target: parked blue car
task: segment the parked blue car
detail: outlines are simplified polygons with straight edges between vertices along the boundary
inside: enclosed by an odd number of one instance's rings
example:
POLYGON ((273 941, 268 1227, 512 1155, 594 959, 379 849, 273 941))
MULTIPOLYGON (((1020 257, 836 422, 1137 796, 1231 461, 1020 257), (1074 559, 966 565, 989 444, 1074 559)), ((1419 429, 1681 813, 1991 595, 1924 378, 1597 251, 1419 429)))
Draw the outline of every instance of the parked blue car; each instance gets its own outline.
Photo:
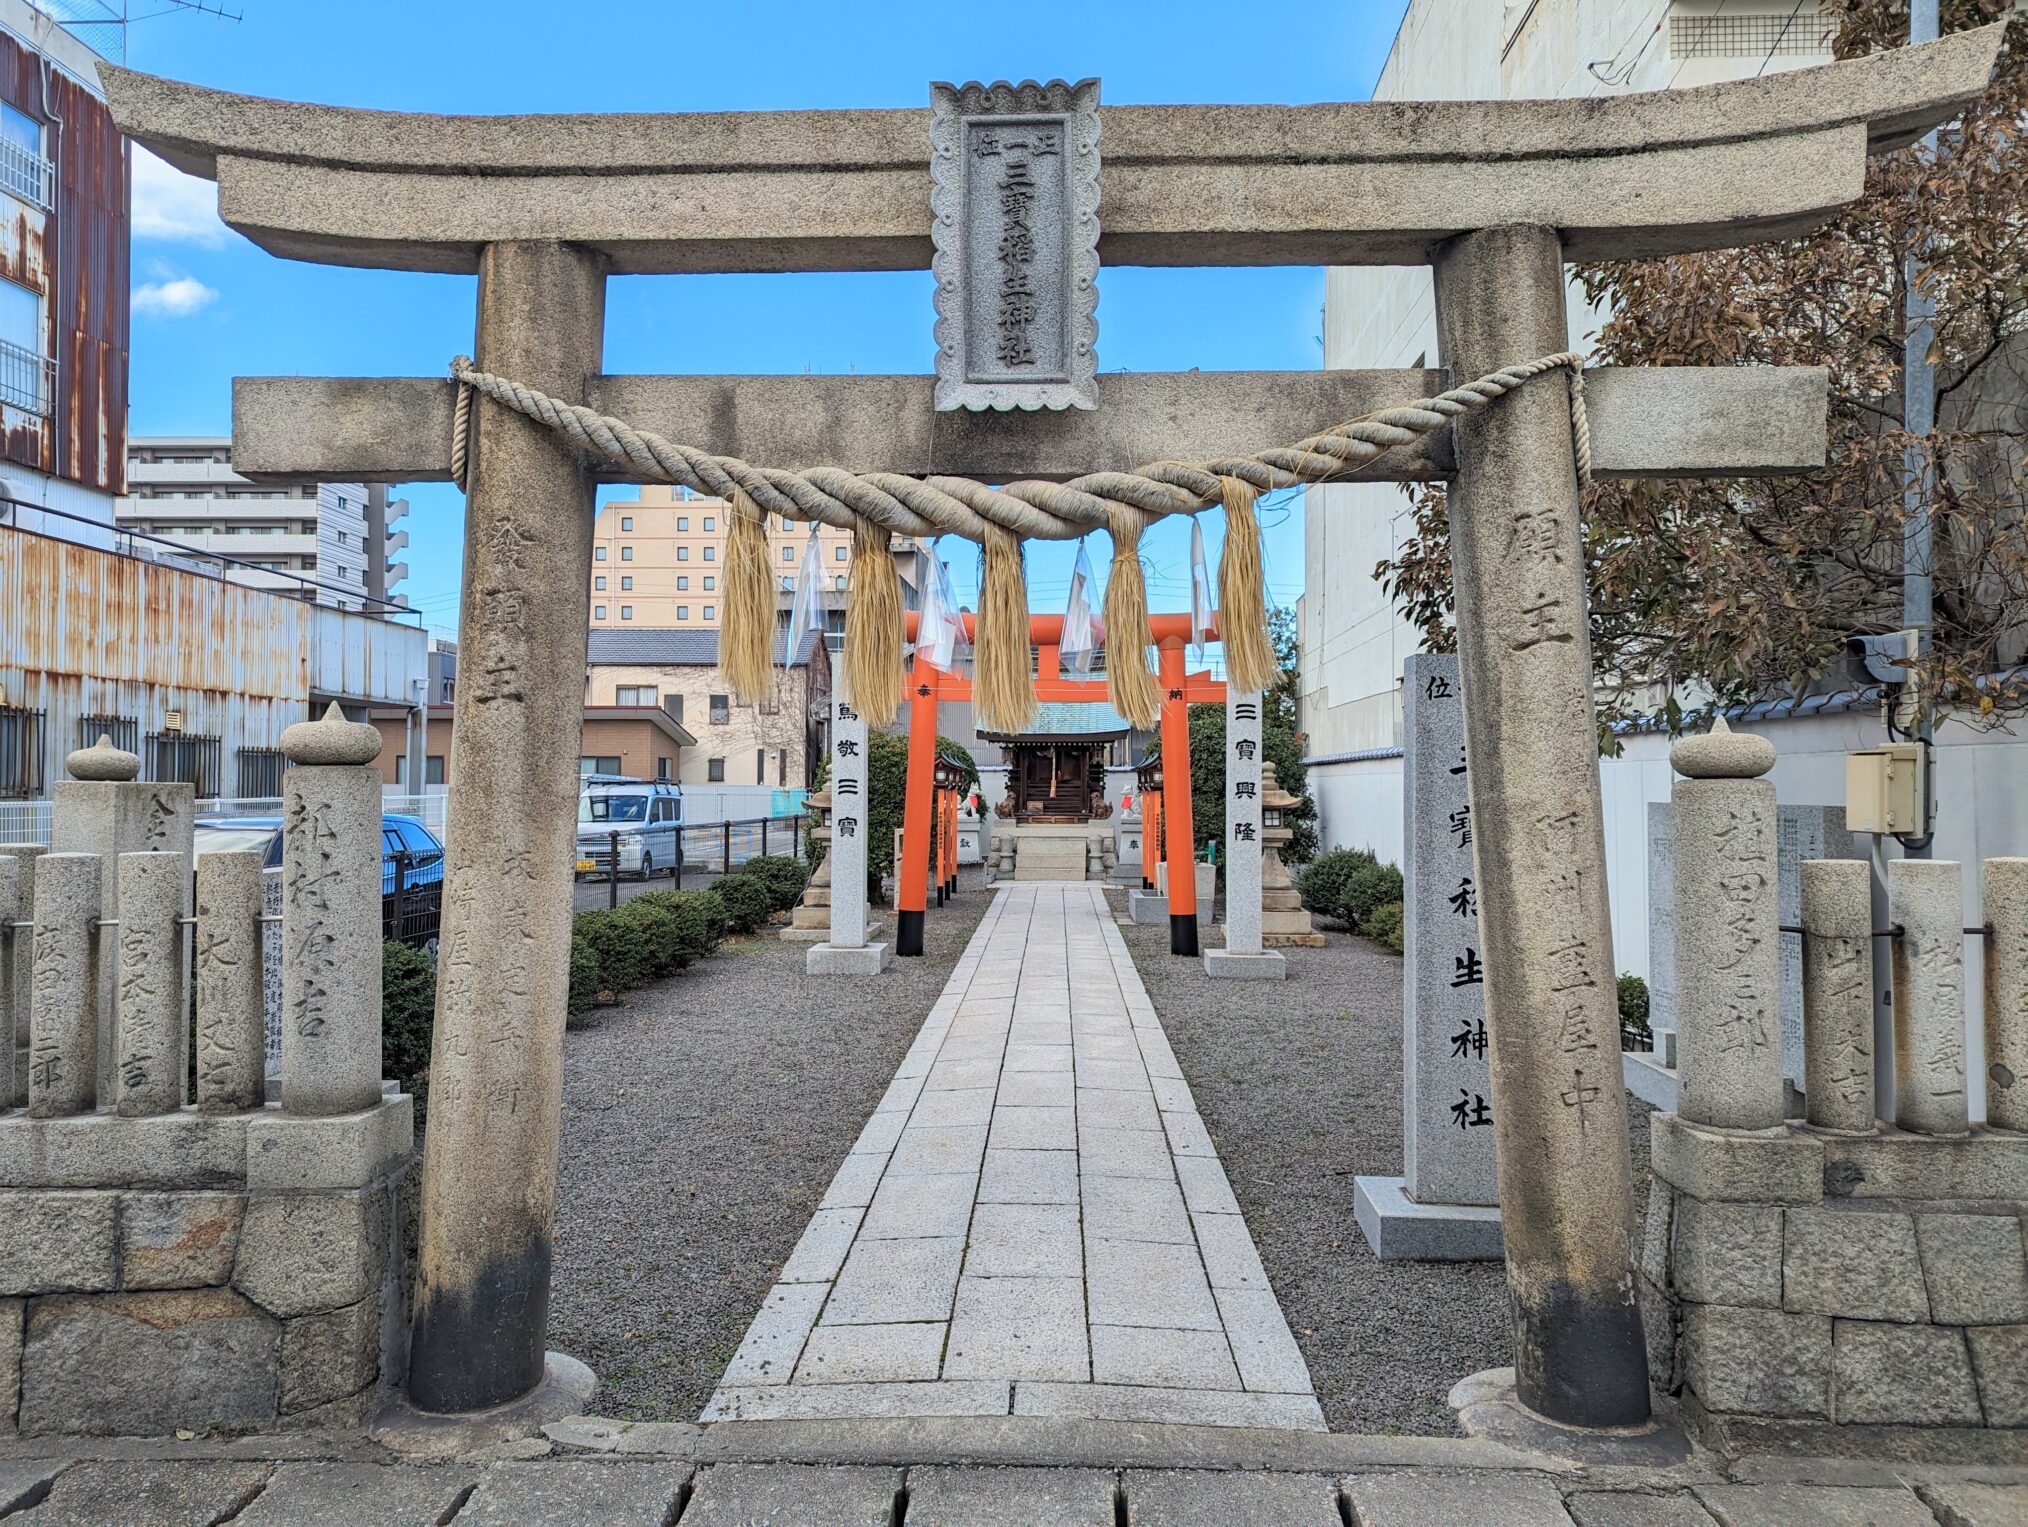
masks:
MULTIPOLYGON (((409 815, 383 814, 383 938, 405 942, 434 953, 439 934, 444 863, 443 843, 417 818, 409 815)), ((279 815, 198 817, 194 825, 194 853, 237 850, 260 853, 264 867, 281 866, 283 818, 279 815)))

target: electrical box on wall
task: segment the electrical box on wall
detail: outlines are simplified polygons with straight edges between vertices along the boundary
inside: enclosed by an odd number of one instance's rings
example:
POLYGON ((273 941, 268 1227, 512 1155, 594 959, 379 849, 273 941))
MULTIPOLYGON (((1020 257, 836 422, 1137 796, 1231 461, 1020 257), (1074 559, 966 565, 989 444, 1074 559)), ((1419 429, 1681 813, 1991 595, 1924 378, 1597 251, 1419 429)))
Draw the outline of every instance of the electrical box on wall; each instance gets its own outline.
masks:
POLYGON ((1884 835, 1911 835, 1923 833, 1922 810, 1923 792, 1921 774, 1924 764, 1921 746, 1911 744, 1890 744, 1847 754, 1845 820, 1847 831, 1884 835))

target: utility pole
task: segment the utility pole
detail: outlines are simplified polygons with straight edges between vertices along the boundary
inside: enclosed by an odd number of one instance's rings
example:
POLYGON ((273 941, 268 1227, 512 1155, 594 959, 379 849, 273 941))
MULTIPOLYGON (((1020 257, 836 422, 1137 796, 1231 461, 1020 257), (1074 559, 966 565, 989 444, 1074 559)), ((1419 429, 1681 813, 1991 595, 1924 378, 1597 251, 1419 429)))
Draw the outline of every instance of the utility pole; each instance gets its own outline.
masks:
MULTIPOLYGON (((1933 641, 1933 527, 1929 509, 1931 474, 1924 447, 1912 442, 1928 436, 1935 428, 1935 377, 1930 355, 1934 334, 1934 299, 1919 282, 1924 269, 1920 249, 1910 248, 1905 258, 1904 426, 1912 441, 1904 453, 1903 625, 1912 647, 1911 656, 1927 652, 1933 641)), ((1913 731, 1922 755, 1920 833, 1902 840, 1906 857, 1927 858, 1931 853, 1935 798, 1932 776, 1933 705, 1924 685, 1913 696, 1913 731)), ((1910 0, 1910 45, 1935 41, 1939 34, 1939 0, 1910 0)), ((1923 151, 1933 154, 1938 138, 1934 129, 1923 140, 1923 151)))

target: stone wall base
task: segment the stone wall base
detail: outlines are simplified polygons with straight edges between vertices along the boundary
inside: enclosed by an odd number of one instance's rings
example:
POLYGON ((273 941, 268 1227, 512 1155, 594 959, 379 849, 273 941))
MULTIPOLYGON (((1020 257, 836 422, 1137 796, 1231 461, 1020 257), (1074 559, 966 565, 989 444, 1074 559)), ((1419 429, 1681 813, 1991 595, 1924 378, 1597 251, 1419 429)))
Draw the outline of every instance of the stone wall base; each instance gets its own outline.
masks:
POLYGON ((2028 1460, 2028 1137, 1985 1128, 1952 1140, 1885 1129, 1867 1136, 1831 1136, 1795 1124, 1764 1131, 1720 1131, 1660 1112, 1652 1117, 1654 1174, 1638 1281, 1652 1382, 1682 1407, 1687 1426, 1726 1451, 1799 1451, 1957 1462, 2028 1460))
POLYGON ((381 1392, 404 1377, 416 1238, 412 1098, 398 1094, 361 1113, 322 1119, 285 1115, 272 1106, 250 1115, 210 1116, 189 1109, 160 1119, 29 1120, 17 1112, 0 1120, 0 1322, 0 1432, 31 1436, 249 1432, 359 1425, 381 1392), (79 1143, 159 1131, 163 1126, 212 1143, 180 1158, 156 1155, 139 1183, 90 1171, 79 1143), (26 1167, 40 1155, 60 1185, 36 1185, 26 1167))

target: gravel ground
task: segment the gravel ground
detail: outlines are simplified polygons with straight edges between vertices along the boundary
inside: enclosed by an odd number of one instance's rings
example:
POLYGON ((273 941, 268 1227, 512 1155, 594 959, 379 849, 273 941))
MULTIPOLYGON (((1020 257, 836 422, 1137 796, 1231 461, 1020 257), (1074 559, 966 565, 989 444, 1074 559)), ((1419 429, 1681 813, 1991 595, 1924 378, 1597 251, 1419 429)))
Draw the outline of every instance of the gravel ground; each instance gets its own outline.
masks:
MULTIPOLYGON (((1217 1146, 1311 1375, 1330 1427, 1337 1431, 1455 1435, 1447 1390, 1466 1374, 1511 1362, 1508 1306, 1501 1264, 1381 1263, 1373 1257, 1354 1219, 1354 1175, 1397 1175, 1402 1171, 1401 957, 1363 939, 1331 931, 1323 949, 1288 949, 1289 979, 1279 986, 1210 982, 1198 963, 1169 955, 1167 926, 1127 926, 1121 929, 1217 1146)), ((1629 1099, 1637 1216, 1645 1205, 1648 1140, 1645 1104, 1629 1099)), ((1125 915, 1124 892, 1108 895, 1118 915, 1125 915)))
POLYGON ((862 1001, 844 983, 811 981, 803 972, 805 946, 766 936, 726 944, 717 955, 592 1016, 584 1028, 567 1033, 551 1345, 588 1363, 600 1377, 597 1413, 631 1419, 694 1420, 827 1186, 881 1096, 990 900, 974 884, 950 906, 929 912, 926 958, 905 960, 862 1001))

